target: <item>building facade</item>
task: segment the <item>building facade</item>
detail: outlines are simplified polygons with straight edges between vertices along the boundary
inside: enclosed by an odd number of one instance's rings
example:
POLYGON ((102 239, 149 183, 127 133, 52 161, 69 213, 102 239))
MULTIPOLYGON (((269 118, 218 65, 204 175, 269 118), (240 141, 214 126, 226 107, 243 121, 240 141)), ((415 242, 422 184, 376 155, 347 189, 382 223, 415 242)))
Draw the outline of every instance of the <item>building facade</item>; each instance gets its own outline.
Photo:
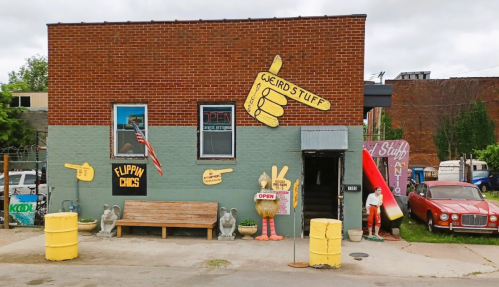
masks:
POLYGON ((496 141, 499 134, 499 104, 498 100, 499 88, 499 77, 458 78, 425 80, 387 80, 386 83, 393 86, 392 104, 385 112, 392 117, 392 128, 404 128, 404 138, 410 145, 410 166, 429 166, 438 167, 439 163, 436 146, 433 139, 437 132, 439 126, 441 126, 445 117, 455 118, 462 109, 467 109, 472 101, 482 100, 486 106, 489 117, 497 123, 495 127, 496 141))
MULTIPOLYGON (((49 210, 55 212, 65 208, 63 200, 76 200, 77 192, 80 217, 99 218, 103 204, 123 206, 125 199, 188 201, 217 201, 220 207, 238 208, 238 220, 250 218, 260 221, 253 198, 260 189, 257 180, 263 172, 271 175, 273 165, 280 171, 286 166, 290 167, 284 177, 292 182, 300 178, 300 197, 296 212, 296 227, 307 236, 310 217, 328 217, 344 219, 344 230, 362 227, 362 196, 360 192, 345 192, 344 185, 362 183, 362 166, 365 15, 287 18, 279 19, 151 22, 48 24, 49 54, 49 157, 48 180, 52 193, 49 210), (280 101, 284 114, 278 118, 278 127, 270 127, 255 119, 243 105, 251 99, 249 93, 260 72, 268 72, 277 54, 283 61, 278 76, 328 101, 331 109, 319 110, 310 105, 288 98, 286 103, 280 101), (135 191, 120 190, 114 185, 113 176, 123 172, 126 165, 144 168, 147 187, 135 191), (95 170, 93 181, 76 183, 75 171, 64 167, 65 162, 80 165, 87 161, 95 170), (137 143, 134 125, 146 136, 162 166, 162 177, 143 146, 137 143), (208 170, 233 169, 223 175, 223 182, 213 185, 204 185, 202 174, 208 170)), ((293 236, 293 209, 287 201, 289 214, 276 215, 276 232, 286 236, 293 236)), ((276 82, 276 89, 287 87, 276 82)), ((266 77, 265 82, 274 84, 272 79, 266 77)))

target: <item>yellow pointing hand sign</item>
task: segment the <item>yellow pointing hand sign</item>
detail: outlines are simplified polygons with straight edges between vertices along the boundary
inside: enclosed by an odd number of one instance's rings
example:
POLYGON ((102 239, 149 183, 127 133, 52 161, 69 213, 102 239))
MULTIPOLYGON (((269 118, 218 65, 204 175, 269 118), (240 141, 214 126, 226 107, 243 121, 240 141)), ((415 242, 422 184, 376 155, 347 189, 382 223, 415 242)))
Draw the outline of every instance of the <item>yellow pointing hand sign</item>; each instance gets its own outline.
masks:
POLYGON ((279 71, 282 66, 282 60, 279 55, 276 55, 272 64, 268 72, 260 72, 257 76, 253 85, 244 104, 246 111, 253 117, 259 121, 271 127, 277 127, 279 123, 277 118, 282 116, 284 112, 283 106, 287 105, 287 97, 317 109, 322 110, 329 110, 331 105, 330 102, 277 76, 279 71))
POLYGON ((77 179, 84 181, 92 181, 92 180, 94 176, 94 169, 86 162, 82 165, 77 165, 65 163, 64 167, 68 168, 75 169, 77 170, 77 179))
POLYGON ((293 195, 293 208, 295 209, 298 203, 298 192, 299 184, 299 180, 297 179, 294 184, 293 195))
POLYGON ((234 170, 232 169, 224 169, 218 170, 208 169, 210 170, 206 170, 203 174, 203 183, 207 185, 213 185, 218 184, 222 182, 222 178, 221 174, 224 173, 232 172, 234 170))

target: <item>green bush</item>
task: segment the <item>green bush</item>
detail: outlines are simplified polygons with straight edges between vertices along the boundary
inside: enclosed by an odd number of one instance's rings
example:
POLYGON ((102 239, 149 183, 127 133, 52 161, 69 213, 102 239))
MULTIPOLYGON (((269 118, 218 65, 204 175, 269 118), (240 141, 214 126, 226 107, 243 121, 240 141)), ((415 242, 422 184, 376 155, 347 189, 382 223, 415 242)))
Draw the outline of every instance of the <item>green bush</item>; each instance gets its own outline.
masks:
POLYGON ((96 219, 87 218, 85 219, 84 217, 83 219, 79 219, 79 222, 84 223, 88 223, 96 221, 94 220, 96 219))
POLYGON ((256 226, 256 222, 254 220, 250 219, 246 219, 246 220, 241 221, 239 225, 244 226, 256 226))
POLYGON ((477 155, 479 160, 481 160, 487 162, 489 169, 494 170, 498 170, 499 168, 499 143, 494 143, 496 144, 488 145, 485 149, 481 150, 474 150, 477 155))

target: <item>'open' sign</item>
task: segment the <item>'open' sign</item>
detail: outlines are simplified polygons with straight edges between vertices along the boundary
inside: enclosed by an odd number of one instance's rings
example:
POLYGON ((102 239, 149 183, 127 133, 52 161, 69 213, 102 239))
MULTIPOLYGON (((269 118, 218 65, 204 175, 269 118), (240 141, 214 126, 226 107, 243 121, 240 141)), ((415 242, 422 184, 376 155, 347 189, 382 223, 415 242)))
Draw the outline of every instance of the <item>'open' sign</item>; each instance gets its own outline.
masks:
POLYGON ((272 193, 257 193, 257 199, 266 200, 276 200, 276 194, 272 193))

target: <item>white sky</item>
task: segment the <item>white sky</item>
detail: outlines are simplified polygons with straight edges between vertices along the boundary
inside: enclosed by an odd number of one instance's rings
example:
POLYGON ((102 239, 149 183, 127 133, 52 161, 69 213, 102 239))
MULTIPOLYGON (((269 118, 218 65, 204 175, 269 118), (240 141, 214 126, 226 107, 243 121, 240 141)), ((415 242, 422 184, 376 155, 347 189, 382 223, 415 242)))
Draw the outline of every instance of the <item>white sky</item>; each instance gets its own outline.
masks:
POLYGON ((25 59, 37 54, 47 55, 47 23, 55 23, 169 20, 228 19, 282 17, 363 14, 367 14, 366 31, 365 80, 370 79, 373 74, 377 76, 381 70, 386 72, 384 79, 393 79, 399 72, 422 71, 431 71, 431 78, 487 76, 499 76, 499 1, 495 0, 315 0, 164 0, 84 0, 77 1, 63 0, 0 0, 0 83, 7 83, 9 71, 17 70, 25 63, 25 59))

